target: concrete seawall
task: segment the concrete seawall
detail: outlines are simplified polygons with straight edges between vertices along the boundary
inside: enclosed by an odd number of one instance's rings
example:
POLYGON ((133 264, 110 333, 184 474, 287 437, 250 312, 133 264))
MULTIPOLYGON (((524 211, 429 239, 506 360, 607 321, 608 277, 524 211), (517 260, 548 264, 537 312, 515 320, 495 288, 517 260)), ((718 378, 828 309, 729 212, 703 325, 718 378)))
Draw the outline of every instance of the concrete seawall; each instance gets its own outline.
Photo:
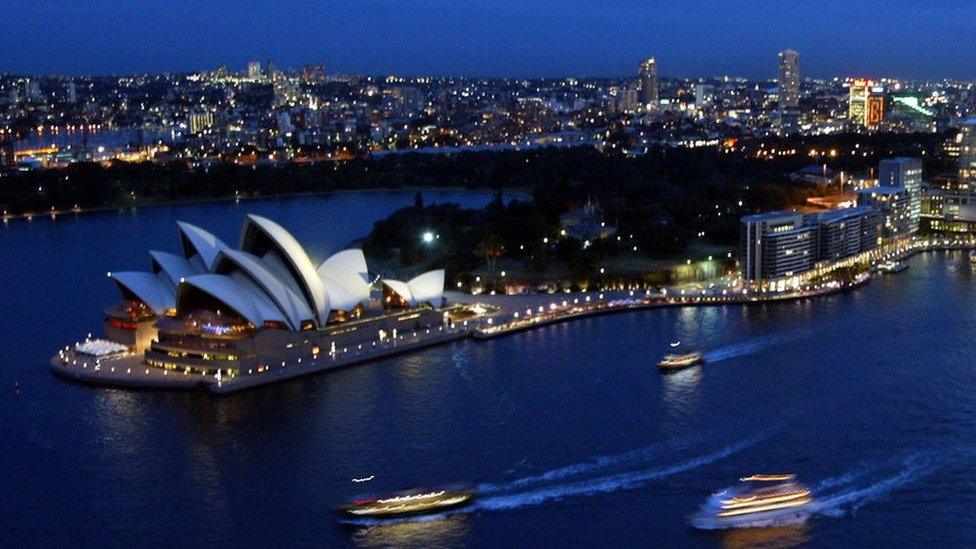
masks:
MULTIPOLYGON (((285 380, 359 364, 471 337, 478 340, 490 339, 554 324, 593 316, 655 308, 674 307, 705 307, 762 304, 813 298, 851 291, 869 282, 872 277, 866 275, 856 281, 835 287, 791 293, 717 296, 684 296, 635 298, 626 296, 563 306, 518 318, 516 312, 511 320, 488 326, 458 326, 452 329, 444 327, 386 341, 372 347, 359 348, 338 354, 302 357, 291 363, 280 363, 262 372, 221 379, 211 376, 145 366, 142 355, 126 355, 100 359, 76 353, 67 348, 50 359, 53 373, 66 379, 95 385, 133 389, 189 390, 204 388, 216 394, 227 394, 285 380)), ((896 254, 896 259, 905 259, 918 253, 937 250, 972 250, 973 244, 960 245, 934 245, 915 248, 896 254)))

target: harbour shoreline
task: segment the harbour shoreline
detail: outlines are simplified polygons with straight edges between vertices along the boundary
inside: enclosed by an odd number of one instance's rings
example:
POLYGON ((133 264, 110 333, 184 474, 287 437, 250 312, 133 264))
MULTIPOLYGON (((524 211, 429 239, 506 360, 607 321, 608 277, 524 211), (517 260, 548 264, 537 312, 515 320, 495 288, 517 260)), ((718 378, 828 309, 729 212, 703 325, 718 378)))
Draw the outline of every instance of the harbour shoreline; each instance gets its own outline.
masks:
MULTIPOLYGON (((359 349, 336 355, 312 357, 303 365, 301 359, 290 365, 284 363, 263 373, 220 379, 208 375, 173 372, 145 366, 142 356, 131 354, 116 358, 81 358, 68 346, 50 359, 52 372, 63 378, 87 384, 133 389, 191 390, 205 388, 215 394, 227 394, 316 373, 360 364, 408 352, 469 338, 482 341, 563 322, 608 314, 669 307, 709 307, 733 305, 752 305, 809 299, 853 291, 871 281, 874 275, 865 273, 856 279, 840 285, 799 292, 745 295, 707 296, 652 296, 636 297, 633 291, 602 292, 595 300, 583 293, 583 304, 578 293, 571 304, 568 295, 543 294, 546 299, 558 298, 560 305, 551 300, 546 308, 538 299, 520 320, 518 310, 486 316, 476 322, 465 322, 460 325, 439 327, 435 333, 416 333, 401 336, 374 349, 359 349), (494 320, 507 317, 511 319, 497 324, 494 320)), ((901 261, 923 252, 934 251, 963 251, 976 249, 976 241, 957 242, 916 246, 893 255, 889 258, 901 261)), ((478 301, 478 296, 465 296, 469 303, 478 301)), ((522 299, 519 308, 526 304, 522 299)))

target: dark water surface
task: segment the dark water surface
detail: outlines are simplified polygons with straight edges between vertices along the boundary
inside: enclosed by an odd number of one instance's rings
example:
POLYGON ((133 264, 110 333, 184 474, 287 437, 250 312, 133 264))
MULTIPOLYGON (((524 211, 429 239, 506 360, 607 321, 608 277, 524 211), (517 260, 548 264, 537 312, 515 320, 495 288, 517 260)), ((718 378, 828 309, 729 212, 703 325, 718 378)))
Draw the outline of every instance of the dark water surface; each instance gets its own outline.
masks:
MULTIPOLYGON (((148 248, 176 251, 175 219, 198 223, 235 245, 243 214, 253 211, 279 220, 320 258, 368 231, 373 221, 412 201, 412 193, 355 195, 150 209, 127 213, 13 222, 0 231, 0 413, 0 546, 51 545, 122 546, 143 545, 453 545, 542 546, 638 544, 648 546, 967 546, 976 538, 976 275, 963 253, 929 253, 912 259, 908 271, 879 279, 853 293, 809 301, 752 307, 690 308, 636 312, 575 321, 488 342, 469 341, 221 398, 205 393, 136 392, 88 387, 57 379, 46 368, 54 350, 98 328, 103 307, 117 299, 104 271, 148 267, 148 248), (685 521, 710 492, 752 472, 795 472, 814 489, 819 509, 806 525, 716 533, 695 533, 685 521), (457 481, 479 483, 482 495, 470 511, 408 522, 340 524, 331 509, 359 492, 457 481), (708 365, 663 377, 651 366, 675 339, 707 350, 708 365), (376 475, 370 484, 352 484, 350 478, 376 475)), ((489 196, 428 192, 427 201, 488 202, 489 196)))

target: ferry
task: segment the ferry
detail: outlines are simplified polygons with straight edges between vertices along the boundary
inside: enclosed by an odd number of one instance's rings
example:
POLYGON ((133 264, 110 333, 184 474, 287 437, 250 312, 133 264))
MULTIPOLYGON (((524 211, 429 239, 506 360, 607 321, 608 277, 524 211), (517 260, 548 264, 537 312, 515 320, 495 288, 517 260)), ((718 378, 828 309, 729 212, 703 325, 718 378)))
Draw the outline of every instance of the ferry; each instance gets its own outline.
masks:
POLYGON ((368 496, 357 499, 339 509, 346 514, 355 517, 369 517, 382 518, 431 513, 461 506, 471 501, 475 495, 475 490, 467 486, 450 486, 432 489, 419 489, 407 490, 383 496, 368 496))
POLYGON ((694 527, 704 529, 713 529, 770 526, 795 523, 805 521, 812 513, 813 498, 810 489, 796 481, 796 476, 792 474, 758 474, 738 479, 740 484, 719 491, 711 495, 701 507, 699 513, 691 518, 691 523, 694 527))
POLYGON ((903 271, 908 268, 907 263, 891 261, 889 262, 882 263, 878 266, 878 270, 885 273, 897 273, 903 271))
POLYGON ((666 354, 662 360, 658 362, 658 367, 663 371, 674 371, 703 363, 704 359, 703 353, 699 351, 693 351, 682 354, 666 354))

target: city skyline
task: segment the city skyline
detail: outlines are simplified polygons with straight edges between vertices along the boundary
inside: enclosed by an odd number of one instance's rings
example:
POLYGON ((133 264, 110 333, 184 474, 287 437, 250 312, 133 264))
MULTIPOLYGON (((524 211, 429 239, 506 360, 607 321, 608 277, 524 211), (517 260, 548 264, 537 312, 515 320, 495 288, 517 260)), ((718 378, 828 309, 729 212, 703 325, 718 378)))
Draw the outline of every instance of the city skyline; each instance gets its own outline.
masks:
POLYGON ((193 2, 153 2, 136 6, 107 0, 79 5, 58 0, 37 3, 15 0, 2 8, 10 24, 0 43, 7 54, 0 62, 0 73, 94 75, 200 71, 226 64, 240 70, 252 59, 273 59, 279 66, 297 68, 307 64, 326 64, 330 73, 490 77, 618 77, 632 74, 634 64, 651 55, 658 59, 661 78, 726 75, 776 78, 775 54, 787 48, 802 52, 804 77, 862 76, 925 79, 973 79, 976 54, 960 46, 959 37, 974 34, 976 23, 963 6, 941 2, 919 6, 909 2, 892 2, 880 10, 866 2, 784 6, 753 2, 722 6, 669 6, 620 2, 611 10, 576 2, 491 3, 486 6, 460 6, 433 1, 397 5, 369 2, 316 6, 270 5, 240 13, 232 3, 220 2, 203 10, 193 2))

